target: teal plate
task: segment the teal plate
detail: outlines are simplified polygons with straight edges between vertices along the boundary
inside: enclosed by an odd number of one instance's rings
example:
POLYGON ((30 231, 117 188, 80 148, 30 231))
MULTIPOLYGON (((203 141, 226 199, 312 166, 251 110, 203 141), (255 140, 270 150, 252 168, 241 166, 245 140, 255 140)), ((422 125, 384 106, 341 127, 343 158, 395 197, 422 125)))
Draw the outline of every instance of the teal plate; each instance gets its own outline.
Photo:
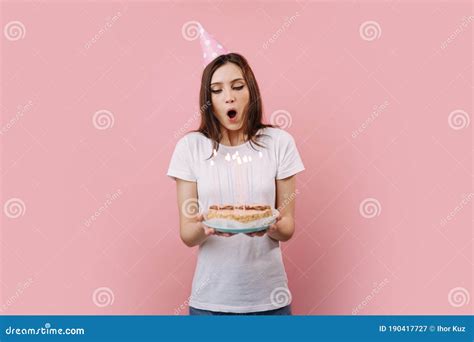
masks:
POLYGON ((241 233, 249 233, 261 231, 267 229, 274 221, 269 223, 269 225, 261 227, 247 228, 238 229, 236 228, 223 228, 214 224, 205 222, 202 223, 205 224, 205 225, 216 230, 217 231, 225 233, 236 233, 234 234, 241 233))

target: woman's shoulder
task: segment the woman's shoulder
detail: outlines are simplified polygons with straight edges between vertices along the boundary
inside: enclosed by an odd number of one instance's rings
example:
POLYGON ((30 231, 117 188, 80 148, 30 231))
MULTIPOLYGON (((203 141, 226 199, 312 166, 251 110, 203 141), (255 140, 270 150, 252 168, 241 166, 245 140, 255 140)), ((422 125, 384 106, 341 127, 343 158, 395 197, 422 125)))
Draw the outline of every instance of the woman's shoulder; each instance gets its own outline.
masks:
POLYGON ((265 127, 259 131, 259 135, 260 134, 266 135, 272 138, 276 139, 276 141, 283 140, 292 140, 293 138, 291 134, 285 130, 279 127, 265 127))
POLYGON ((196 131, 192 131, 183 135, 179 140, 180 141, 186 141, 189 143, 195 143, 206 142, 209 140, 208 139, 205 135, 200 132, 196 131))

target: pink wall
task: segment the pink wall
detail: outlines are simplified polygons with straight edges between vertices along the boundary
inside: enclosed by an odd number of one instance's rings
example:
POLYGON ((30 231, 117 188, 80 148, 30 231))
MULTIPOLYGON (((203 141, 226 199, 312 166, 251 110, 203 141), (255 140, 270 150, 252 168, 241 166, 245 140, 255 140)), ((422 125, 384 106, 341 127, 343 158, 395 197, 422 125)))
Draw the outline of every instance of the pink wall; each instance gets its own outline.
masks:
POLYGON ((282 246, 296 314, 472 314, 472 138, 472 8, 470 2, 350 2, 212 3, 97 2, 64 4, 46 1, 26 3, 8 1, 1 4, 1 115, 1 205, 1 311, 5 314, 164 314, 185 313, 197 253, 179 240, 175 184, 165 176, 171 152, 181 133, 195 127, 201 66, 199 41, 183 39, 182 28, 188 21, 199 21, 228 48, 249 58, 262 90, 267 120, 278 118, 296 139, 307 169, 297 179, 297 233, 282 246), (94 221, 86 221, 97 213, 94 221))

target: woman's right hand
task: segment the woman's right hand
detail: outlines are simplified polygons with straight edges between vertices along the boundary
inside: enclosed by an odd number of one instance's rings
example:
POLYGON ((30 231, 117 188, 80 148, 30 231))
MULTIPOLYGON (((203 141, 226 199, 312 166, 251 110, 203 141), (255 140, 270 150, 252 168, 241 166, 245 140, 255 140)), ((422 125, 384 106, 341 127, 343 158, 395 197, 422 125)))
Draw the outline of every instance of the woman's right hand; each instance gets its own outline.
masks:
POLYGON ((236 234, 229 233, 225 233, 217 231, 213 228, 208 227, 203 223, 202 223, 204 220, 204 216, 201 214, 200 213, 197 217, 197 221, 201 223, 200 224, 202 227, 206 236, 214 235, 217 236, 230 237, 234 235, 236 234))

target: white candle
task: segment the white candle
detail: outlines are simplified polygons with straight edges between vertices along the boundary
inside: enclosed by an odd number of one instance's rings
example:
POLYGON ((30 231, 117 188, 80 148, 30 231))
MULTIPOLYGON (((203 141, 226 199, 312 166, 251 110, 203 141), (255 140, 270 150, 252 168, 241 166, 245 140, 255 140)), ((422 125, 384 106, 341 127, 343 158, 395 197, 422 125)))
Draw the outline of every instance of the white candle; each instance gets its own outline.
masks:
POLYGON ((248 176, 249 180, 248 184, 249 188, 249 202, 250 204, 254 204, 253 201, 253 193, 254 189, 253 182, 253 165, 251 156, 249 154, 248 159, 248 176))
MULTIPOLYGON (((233 199, 232 174, 232 166, 231 161, 232 159, 229 153, 227 153, 224 159, 225 159, 227 163, 223 163, 225 164, 225 171, 227 180, 228 196, 225 200, 225 202, 232 201, 233 203, 233 199)), ((222 203, 223 205, 227 203, 222 203)))
POLYGON ((232 195, 232 203, 236 202, 235 201, 235 193, 234 189, 235 183, 235 167, 233 163, 230 165, 230 169, 228 169, 229 185, 232 195))
POLYGON ((221 188, 222 186, 220 178, 219 165, 219 163, 216 163, 217 179, 219 190, 219 205, 222 205, 222 188, 221 188))

